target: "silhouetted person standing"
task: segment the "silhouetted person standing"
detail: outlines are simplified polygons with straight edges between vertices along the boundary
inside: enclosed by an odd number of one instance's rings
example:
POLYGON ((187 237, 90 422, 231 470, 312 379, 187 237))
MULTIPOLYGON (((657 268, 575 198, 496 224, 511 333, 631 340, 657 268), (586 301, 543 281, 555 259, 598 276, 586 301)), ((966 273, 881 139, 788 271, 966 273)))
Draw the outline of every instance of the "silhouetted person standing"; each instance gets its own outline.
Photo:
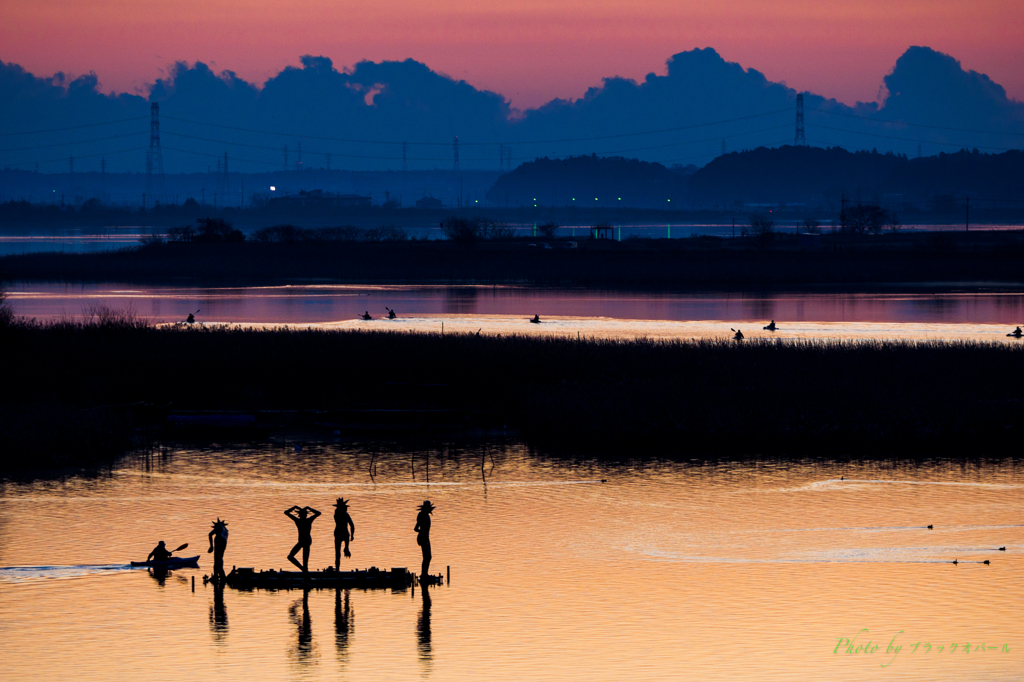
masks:
POLYGON ((207 553, 214 552, 214 563, 213 578, 215 582, 223 581, 226 577, 224 569, 224 554, 227 546, 228 536, 227 522, 218 518, 212 525, 212 529, 209 534, 210 545, 207 553))
POLYGON ((421 504, 414 531, 418 532, 417 541, 421 548, 423 558, 421 569, 421 582, 429 575, 429 567, 432 556, 431 552, 430 535, 431 520, 430 515, 435 508, 428 499, 421 504))
POLYGON ((298 541, 288 556, 288 560, 298 567, 304 573, 308 572, 308 561, 311 543, 311 525, 322 513, 308 506, 304 507, 292 506, 283 513, 293 520, 298 530, 298 541), (303 560, 301 564, 294 557, 301 548, 303 552, 303 560))
POLYGON ((351 557, 349 546, 350 540, 354 540, 354 524, 348 512, 348 503, 340 496, 335 504, 336 510, 334 516, 336 524, 334 533, 335 537, 336 561, 335 566, 336 570, 340 570, 340 562, 342 547, 344 543, 344 556, 347 558, 351 557))

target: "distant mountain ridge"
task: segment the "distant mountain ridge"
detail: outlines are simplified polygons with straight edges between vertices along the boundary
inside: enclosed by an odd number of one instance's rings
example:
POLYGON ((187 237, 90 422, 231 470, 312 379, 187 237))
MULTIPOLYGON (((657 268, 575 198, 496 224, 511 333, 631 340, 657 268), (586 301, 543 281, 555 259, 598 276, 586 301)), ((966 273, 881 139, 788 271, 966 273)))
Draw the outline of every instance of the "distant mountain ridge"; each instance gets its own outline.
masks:
MULTIPOLYGON (((159 102, 164 165, 167 172, 213 171, 227 151, 231 170, 264 171, 317 167, 357 170, 454 169, 454 141, 459 137, 459 168, 496 169, 531 159, 591 155, 633 158, 664 164, 705 164, 725 151, 780 146, 794 141, 796 90, 722 58, 713 48, 682 51, 668 59, 666 76, 651 73, 641 82, 611 76, 575 101, 557 99, 525 113, 513 110, 504 96, 437 73, 418 61, 363 62, 339 71, 328 57, 303 55, 300 67, 288 67, 258 87, 227 70, 216 73, 203 62, 175 64, 168 76, 151 84, 148 95, 101 93, 98 75, 38 77, 13 64, 0 62, 0 128, 6 135, 0 150, 0 165, 42 171, 99 170, 103 158, 109 170, 142 172, 149 138, 149 100, 159 102)), ((1024 104, 1008 97, 1004 89, 983 74, 963 69, 956 59, 926 47, 910 47, 883 79, 887 100, 849 106, 816 94, 805 93, 807 141, 813 146, 884 150, 916 156, 920 144, 925 155, 977 147, 984 152, 999 152, 1024 146, 1024 104)))

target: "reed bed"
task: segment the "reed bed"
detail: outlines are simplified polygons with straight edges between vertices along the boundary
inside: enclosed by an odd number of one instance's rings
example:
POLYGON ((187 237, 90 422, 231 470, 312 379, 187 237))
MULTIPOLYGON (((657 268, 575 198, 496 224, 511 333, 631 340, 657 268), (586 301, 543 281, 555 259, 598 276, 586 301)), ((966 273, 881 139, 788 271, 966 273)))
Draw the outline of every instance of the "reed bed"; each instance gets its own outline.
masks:
POLYGON ((1016 380, 1024 369, 1024 348, 1019 344, 875 341, 861 342, 583 340, 572 338, 311 330, 270 330, 191 327, 153 328, 134 319, 94 319, 91 323, 15 324, 0 329, 0 339, 8 352, 7 391, 0 401, 2 468, 15 469, 30 456, 69 459, 50 451, 82 429, 69 413, 94 415, 102 433, 90 436, 98 445, 81 448, 107 453, 125 425, 119 406, 140 403, 209 410, 312 410, 397 407, 463 409, 519 431, 533 445, 600 455, 698 457, 764 456, 881 457, 980 456, 1012 454, 1024 407, 1016 380), (421 385, 414 397, 400 386, 421 385))

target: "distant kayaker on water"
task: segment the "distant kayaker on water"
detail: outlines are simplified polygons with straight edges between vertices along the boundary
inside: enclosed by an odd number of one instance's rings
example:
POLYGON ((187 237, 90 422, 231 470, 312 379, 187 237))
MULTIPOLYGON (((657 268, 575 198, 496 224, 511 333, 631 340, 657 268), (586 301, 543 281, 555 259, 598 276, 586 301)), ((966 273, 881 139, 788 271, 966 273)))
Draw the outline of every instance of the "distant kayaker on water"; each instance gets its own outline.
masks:
POLYGON ((396 314, 394 310, 387 307, 384 308, 388 311, 388 319, 396 319, 396 314))
POLYGON ((361 317, 361 319, 366 320, 371 320, 373 319, 371 315, 366 310, 363 315, 359 317, 361 317))
POLYGON ((304 507, 292 506, 283 513, 293 520, 298 530, 298 541, 289 554, 288 559, 305 573, 308 572, 308 561, 311 543, 311 525, 322 513, 308 506, 304 507), (294 557, 301 548, 303 552, 303 560, 301 564, 294 557))
POLYGON ((425 580, 429 575, 429 566, 432 558, 430 540, 430 535, 431 520, 430 515, 435 508, 429 500, 425 500, 421 506, 414 531, 418 533, 417 542, 421 547, 422 555, 421 580, 425 580))
POLYGON ((340 562, 342 547, 344 543, 344 556, 348 558, 351 557, 349 546, 350 540, 354 540, 354 524, 348 512, 348 502, 339 496, 335 504, 336 510, 334 516, 336 524, 335 533, 335 539, 336 559, 335 566, 336 570, 340 570, 340 562))
POLYGON ((212 529, 209 534, 210 546, 207 553, 214 552, 214 566, 213 577, 215 581, 226 579, 223 560, 228 538, 227 522, 222 520, 218 518, 212 525, 212 529))
POLYGON ((164 541, 159 541, 158 545, 153 549, 147 557, 146 561, 166 561, 171 558, 172 552, 166 549, 164 541))
POLYGON ((1024 331, 1019 325, 1012 333, 1007 336, 1013 336, 1019 338, 1020 338, 1024 335, 1024 331))

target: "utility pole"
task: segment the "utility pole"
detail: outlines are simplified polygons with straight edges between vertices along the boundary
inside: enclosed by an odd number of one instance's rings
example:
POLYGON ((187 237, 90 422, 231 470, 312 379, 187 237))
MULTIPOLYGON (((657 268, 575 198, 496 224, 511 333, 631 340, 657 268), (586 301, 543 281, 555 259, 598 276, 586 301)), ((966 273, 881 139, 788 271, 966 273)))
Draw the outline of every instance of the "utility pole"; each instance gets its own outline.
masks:
POLYGON ((503 171, 505 164, 505 159, 504 144, 499 144, 499 171, 503 171))
POLYGON ((146 158, 146 193, 154 198, 155 203, 162 201, 165 193, 165 184, 161 145, 160 143, 159 106, 158 102, 152 102, 151 107, 151 121, 150 142, 146 158))
POLYGON ((804 122, 804 102, 803 93, 799 93, 797 96, 796 107, 796 119, 795 142, 795 146, 806 146, 804 122))
POLYGON ((453 142, 453 147, 454 159, 453 170, 458 173, 459 169, 459 141, 457 135, 453 142))

